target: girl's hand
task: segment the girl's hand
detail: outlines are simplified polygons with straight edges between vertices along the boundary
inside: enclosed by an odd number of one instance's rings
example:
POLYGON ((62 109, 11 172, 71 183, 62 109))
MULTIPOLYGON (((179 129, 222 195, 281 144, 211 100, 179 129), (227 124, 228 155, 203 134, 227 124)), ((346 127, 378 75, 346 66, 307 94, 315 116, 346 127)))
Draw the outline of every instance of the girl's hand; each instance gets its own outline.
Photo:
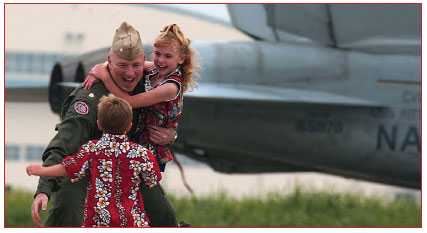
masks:
POLYGON ((40 174, 43 168, 41 165, 32 164, 28 166, 27 165, 26 171, 28 175, 29 176, 33 175, 40 176, 40 174))
POLYGON ((154 68, 155 66, 154 67, 154 62, 149 61, 145 61, 144 66, 144 71, 147 72, 154 68))
POLYGON ((101 81, 109 75, 107 69, 106 69, 108 62, 103 62, 105 63, 98 64, 96 65, 90 70, 88 75, 83 83, 84 88, 86 89, 90 89, 94 83, 101 81))
POLYGON ((98 79, 90 73, 88 74, 90 75, 88 75, 83 83, 84 89, 90 89, 94 83, 96 83, 100 81, 99 79, 98 79))

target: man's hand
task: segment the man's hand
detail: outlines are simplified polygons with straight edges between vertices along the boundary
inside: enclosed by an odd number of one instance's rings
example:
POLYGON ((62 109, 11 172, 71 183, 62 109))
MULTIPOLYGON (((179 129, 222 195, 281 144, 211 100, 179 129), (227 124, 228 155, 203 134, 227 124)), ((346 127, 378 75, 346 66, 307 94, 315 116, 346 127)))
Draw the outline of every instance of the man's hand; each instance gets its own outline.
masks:
POLYGON ((46 211, 48 200, 48 198, 46 194, 44 193, 39 193, 35 198, 32 205, 31 210, 31 212, 32 220, 37 227, 40 227, 40 216, 39 214, 40 210, 46 211))
POLYGON ((159 145, 163 145, 170 144, 173 140, 175 136, 175 132, 174 128, 167 127, 163 127, 151 125, 147 126, 147 127, 149 131, 149 139, 154 143, 159 145))
POLYGON ((26 171, 28 175, 29 176, 33 175, 40 176, 43 168, 41 165, 32 164, 28 166, 27 165, 26 171))

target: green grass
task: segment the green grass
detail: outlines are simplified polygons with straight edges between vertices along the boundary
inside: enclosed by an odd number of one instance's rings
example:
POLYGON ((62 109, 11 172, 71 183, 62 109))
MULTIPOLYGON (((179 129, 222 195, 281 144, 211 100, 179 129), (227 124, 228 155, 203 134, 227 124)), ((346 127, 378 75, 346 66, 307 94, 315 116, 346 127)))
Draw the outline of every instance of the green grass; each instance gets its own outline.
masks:
MULTIPOLYGON (((27 191, 19 190, 15 190, 11 191, 6 189, 5 194, 5 227, 33 227, 35 226, 31 219, 31 207, 33 200, 33 196, 34 194, 27 191)), ((47 215, 48 210, 44 211, 41 211, 40 214, 42 220, 41 222, 43 223, 47 215)), ((49 202, 48 209, 50 206, 49 202)))
MULTIPOLYGON (((387 201, 376 198, 359 196, 361 195, 321 192, 304 192, 297 190, 288 196, 277 193, 269 193, 266 198, 260 199, 252 198, 234 199, 223 193, 208 196, 196 197, 182 197, 178 198, 171 195, 171 199, 175 207, 179 220, 184 220, 191 223, 193 227, 421 227, 421 209, 414 200, 391 200, 387 201)), ((5 196, 5 227, 33 227, 30 214, 30 209, 32 201, 32 193, 21 191, 6 191, 5 196)), ((44 213, 42 219, 46 218, 44 213)))

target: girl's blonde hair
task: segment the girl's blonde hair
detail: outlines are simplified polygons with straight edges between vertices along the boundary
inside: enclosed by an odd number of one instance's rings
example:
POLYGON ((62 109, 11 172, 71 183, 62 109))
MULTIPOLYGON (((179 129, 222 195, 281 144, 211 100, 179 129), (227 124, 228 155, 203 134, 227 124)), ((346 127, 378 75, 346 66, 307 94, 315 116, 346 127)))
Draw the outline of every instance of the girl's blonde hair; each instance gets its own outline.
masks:
POLYGON ((182 84, 183 92, 190 90, 197 87, 197 83, 198 75, 197 70, 199 67, 196 57, 195 50, 190 47, 190 39, 184 36, 184 35, 180 28, 175 24, 166 25, 160 32, 162 33, 156 38, 154 45, 156 47, 171 45, 172 41, 176 41, 178 45, 178 49, 181 53, 187 55, 181 67, 182 79, 182 84))

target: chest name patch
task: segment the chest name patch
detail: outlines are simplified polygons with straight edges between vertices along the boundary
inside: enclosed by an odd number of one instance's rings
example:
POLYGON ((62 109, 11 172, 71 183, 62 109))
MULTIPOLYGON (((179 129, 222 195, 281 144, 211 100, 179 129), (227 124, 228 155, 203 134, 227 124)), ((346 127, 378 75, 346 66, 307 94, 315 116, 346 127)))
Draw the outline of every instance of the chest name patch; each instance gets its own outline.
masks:
POLYGON ((74 108, 77 113, 81 115, 85 115, 87 114, 89 110, 87 105, 85 104, 87 103, 81 102, 79 101, 74 104, 74 108))

